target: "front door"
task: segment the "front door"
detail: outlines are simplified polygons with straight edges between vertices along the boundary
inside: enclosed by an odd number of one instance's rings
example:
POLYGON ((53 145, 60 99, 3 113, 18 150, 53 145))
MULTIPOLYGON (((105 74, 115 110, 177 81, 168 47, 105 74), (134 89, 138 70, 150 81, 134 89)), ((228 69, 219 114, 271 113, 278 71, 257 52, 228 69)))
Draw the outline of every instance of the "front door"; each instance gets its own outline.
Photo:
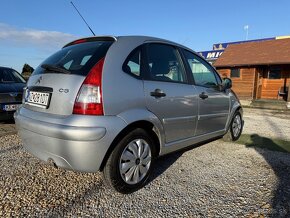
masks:
POLYGON ((198 120, 197 127, 195 135, 197 136, 215 132, 220 131, 225 129, 226 123, 229 115, 230 103, 229 93, 224 91, 220 91, 219 87, 221 83, 221 79, 214 69, 205 61, 201 58, 191 52, 184 50, 184 55, 186 59, 191 70, 195 88, 196 88, 198 95, 198 120))
POLYGON ((147 61, 147 67, 145 67, 144 84, 144 89, 147 108, 159 118, 163 125, 165 132, 165 137, 166 143, 188 138, 193 137, 195 132, 197 118, 198 98, 195 90, 192 85, 188 84, 184 67, 182 63, 180 55, 178 51, 174 46, 154 43, 146 45, 147 61))
POLYGON ((224 130, 229 114, 229 96, 226 92, 222 92, 214 88, 209 88, 198 86, 196 86, 200 97, 199 100, 199 105, 198 112, 199 110, 198 123, 196 133, 196 135, 200 135, 214 132, 224 130))

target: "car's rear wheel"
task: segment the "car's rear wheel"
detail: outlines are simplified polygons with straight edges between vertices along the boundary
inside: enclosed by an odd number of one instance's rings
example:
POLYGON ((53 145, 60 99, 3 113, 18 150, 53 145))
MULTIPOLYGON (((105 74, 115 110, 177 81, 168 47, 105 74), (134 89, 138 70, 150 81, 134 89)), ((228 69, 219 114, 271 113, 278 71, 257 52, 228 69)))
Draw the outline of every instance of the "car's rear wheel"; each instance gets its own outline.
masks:
POLYGON ((236 111, 234 115, 230 124, 230 125, 229 129, 227 133, 224 137, 225 141, 234 141, 238 140, 241 135, 243 127, 242 117, 241 116, 240 112, 236 111))
POLYGON ((154 143, 152 139, 148 133, 143 129, 138 128, 132 131, 119 141, 109 157, 103 170, 103 175, 105 183, 110 187, 121 193, 129 193, 133 192, 137 190, 145 185, 150 175, 154 161, 155 154, 154 149, 154 143))

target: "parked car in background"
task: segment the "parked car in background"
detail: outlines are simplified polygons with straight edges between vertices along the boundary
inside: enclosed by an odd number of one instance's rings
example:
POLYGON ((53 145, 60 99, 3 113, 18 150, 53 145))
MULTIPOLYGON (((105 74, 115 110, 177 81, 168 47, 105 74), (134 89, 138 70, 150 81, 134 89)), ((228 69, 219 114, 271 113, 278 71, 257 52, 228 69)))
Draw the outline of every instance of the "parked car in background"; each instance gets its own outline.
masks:
POLYGON ((126 37, 95 37, 80 39, 67 44, 59 51, 44 61, 34 72, 29 79, 25 90, 24 103, 15 114, 15 119, 18 131, 27 150, 34 155, 42 160, 50 162, 59 167, 76 171, 91 172, 102 171, 105 183, 119 192, 124 193, 131 193, 146 184, 157 157, 179 150, 194 144, 218 138, 227 134, 231 140, 237 140, 241 135, 243 124, 241 105, 237 97, 231 90, 231 80, 227 79, 223 81, 213 67, 195 52, 179 44, 158 38, 138 36, 128 36, 126 37))
POLYGON ((13 114, 16 110, 21 104, 22 102, 22 98, 23 88, 25 87, 26 83, 26 82, 22 76, 15 70, 11 68, 1 67, 0 68, 0 121, 8 120, 13 119, 13 114))

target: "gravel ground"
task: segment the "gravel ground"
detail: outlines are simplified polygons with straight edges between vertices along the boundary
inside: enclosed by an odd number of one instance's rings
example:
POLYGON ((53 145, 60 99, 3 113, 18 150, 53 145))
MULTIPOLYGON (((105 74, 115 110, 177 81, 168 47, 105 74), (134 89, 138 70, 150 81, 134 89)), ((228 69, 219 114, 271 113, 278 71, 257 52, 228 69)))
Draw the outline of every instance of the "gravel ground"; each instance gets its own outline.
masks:
POLYGON ((272 138, 278 138, 286 140, 286 141, 290 141, 290 113, 288 110, 287 113, 280 111, 264 110, 258 109, 254 109, 246 108, 244 109, 244 113, 245 127, 243 133, 248 134, 257 134, 261 136, 272 138))
MULTIPOLYGON (((265 150, 227 142, 220 140, 197 147, 185 152, 179 152, 159 159, 152 179, 149 184, 142 189, 130 195, 124 195, 118 194, 106 188, 103 184, 100 174, 84 174, 56 169, 39 161, 25 152, 17 135, 0 137, 0 217, 18 216, 47 217, 62 217, 66 216, 81 217, 89 216, 98 217, 231 217, 290 217, 290 154, 265 150)), ((260 111, 247 109, 245 113, 245 132, 250 134, 256 133, 266 137, 280 137, 289 140, 289 119, 283 119, 279 116, 265 114, 260 111), (275 129, 269 126, 276 124, 275 129)))
POLYGON ((4 123, 0 123, 0 137, 3 136, 7 135, 16 134, 16 131, 15 126, 13 122, 6 122, 4 123))

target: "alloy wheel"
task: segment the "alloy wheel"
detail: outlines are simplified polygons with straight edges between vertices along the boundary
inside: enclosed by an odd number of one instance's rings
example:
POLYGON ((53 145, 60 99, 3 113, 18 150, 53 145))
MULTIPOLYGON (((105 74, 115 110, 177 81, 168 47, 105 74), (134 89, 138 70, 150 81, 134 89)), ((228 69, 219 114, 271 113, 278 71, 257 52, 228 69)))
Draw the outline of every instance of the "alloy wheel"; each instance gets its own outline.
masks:
POLYGON ((237 114, 234 119, 232 125, 232 129, 233 135, 234 137, 238 137, 240 133, 242 128, 242 124, 241 117, 239 114, 237 114))

